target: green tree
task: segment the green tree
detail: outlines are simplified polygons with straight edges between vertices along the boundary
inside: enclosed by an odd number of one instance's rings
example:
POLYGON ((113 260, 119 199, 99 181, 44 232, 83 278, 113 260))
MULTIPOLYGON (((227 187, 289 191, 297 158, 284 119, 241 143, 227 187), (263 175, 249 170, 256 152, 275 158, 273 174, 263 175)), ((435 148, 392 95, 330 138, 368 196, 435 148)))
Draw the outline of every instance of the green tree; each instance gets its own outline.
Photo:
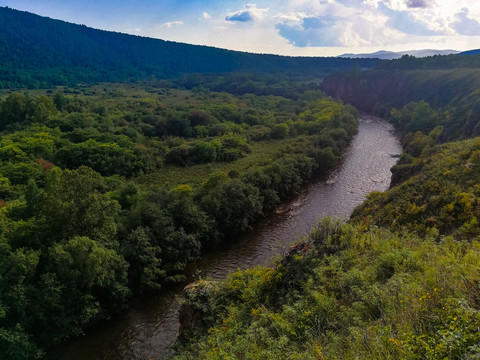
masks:
POLYGON ((56 112, 56 108, 51 97, 48 97, 44 95, 40 95, 29 99, 27 103, 26 116, 27 120, 36 123, 45 123, 49 118, 51 116, 56 112))
POLYGON ((262 214, 262 203, 258 189, 251 185, 245 183, 238 179, 235 179, 222 187, 218 212, 216 215, 218 226, 224 235, 236 235, 244 232, 249 229, 251 224, 262 214))
POLYGON ((127 270, 128 266, 124 259, 112 249, 108 249, 98 242, 84 236, 74 236, 65 243, 52 246, 49 253, 50 271, 55 273, 62 286, 62 305, 68 313, 62 314, 63 322, 68 323, 68 328, 60 330, 66 334, 70 333, 77 334, 87 325, 113 311, 117 311, 123 307, 129 295, 129 291, 127 287, 127 270))
POLYGON ((275 139, 283 139, 289 136, 289 128, 286 123, 282 123, 280 124, 276 124, 271 130, 270 136, 275 139))
POLYGON ((49 241, 72 238, 74 236, 86 236, 108 247, 115 246, 116 231, 117 227, 114 219, 118 216, 119 204, 103 193, 103 180, 100 174, 89 168, 83 166, 78 169, 61 171, 60 169, 52 170, 48 176, 42 209, 48 231, 49 241))
POLYGON ((27 112, 27 108, 28 98, 22 94, 16 93, 11 93, 0 105, 0 130, 4 129, 7 125, 16 123, 20 123, 26 120, 27 112))

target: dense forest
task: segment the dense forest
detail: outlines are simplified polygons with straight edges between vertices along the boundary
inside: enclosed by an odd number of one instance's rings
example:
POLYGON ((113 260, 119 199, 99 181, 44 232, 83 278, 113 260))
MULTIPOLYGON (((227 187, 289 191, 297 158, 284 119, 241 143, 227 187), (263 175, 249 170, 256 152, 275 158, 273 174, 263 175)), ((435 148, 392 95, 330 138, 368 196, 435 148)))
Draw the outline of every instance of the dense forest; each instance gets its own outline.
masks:
MULTIPOLYGON (((284 258, 278 259, 270 266, 233 273, 224 281, 216 282, 203 279, 187 287, 182 312, 191 321, 184 324, 182 338, 177 343, 176 359, 252 358, 323 359, 476 359, 480 356, 478 324, 480 320, 479 217, 480 144, 476 111, 478 99, 477 71, 474 67, 433 71, 427 70, 433 59, 425 59, 418 70, 354 72, 333 75, 325 80, 326 90, 369 111, 383 112, 403 134, 404 152, 394 168, 391 189, 383 193, 374 192, 355 211, 347 223, 326 219, 313 228, 310 234, 293 245, 284 258)), ((412 61, 407 57, 397 63, 412 61)))
POLYGON ((82 334, 84 328, 125 308, 133 295, 156 290, 182 280, 182 272, 188 262, 198 257, 204 249, 213 249, 221 240, 230 240, 247 230, 260 217, 270 212, 284 199, 296 193, 314 174, 321 175, 336 165, 357 129, 357 110, 325 97, 321 92, 309 90, 296 94, 296 100, 276 96, 234 95, 204 90, 189 91, 163 87, 155 83, 138 85, 105 84, 80 88, 65 88, 34 94, 13 92, 0 101, 0 245, 0 352, 13 359, 40 358, 45 349, 70 337, 82 334))
MULTIPOLYGON (((480 82, 480 60, 478 55, 472 55, 464 56, 453 55, 449 56, 437 56, 421 59, 406 56, 387 64, 383 64, 377 69, 370 71, 361 71, 357 69, 348 72, 332 74, 326 78, 320 87, 328 94, 356 106, 359 110, 390 118, 392 109, 400 109, 406 106, 403 112, 411 114, 409 120, 398 121, 394 124, 404 131, 428 131, 439 125, 444 127, 442 140, 465 138, 480 135, 480 100, 479 96, 480 82)), ((399 117, 398 112, 394 117, 399 117)))
POLYGON ((422 60, 409 56, 389 62, 370 59, 299 58, 241 53, 102 31, 0 7, 0 135, 0 354, 7 359, 41 359, 48 348, 83 333, 85 329, 126 309, 134 297, 155 293, 181 281, 187 264, 223 242, 234 240, 315 176, 322 176, 335 167, 357 130, 358 109, 386 117, 401 131, 404 151, 393 171, 391 190, 371 194, 346 223, 325 219, 272 265, 234 273, 221 283, 202 279, 186 288, 182 313, 191 315, 176 346, 174 358, 331 359, 360 358, 403 359, 474 359, 480 357, 480 272, 479 265, 480 167, 480 56, 476 55, 433 56, 422 60))
POLYGON ((353 67, 372 68, 378 63, 379 59, 351 59, 308 57, 292 57, 238 52, 210 47, 192 45, 98 30, 7 8, 0 6, 0 78, 0 88, 44 88, 57 85, 75 85, 79 83, 93 83, 101 81, 124 81, 171 78, 182 74, 243 72, 256 73, 277 73, 315 77, 323 76, 334 71, 347 70, 353 67))

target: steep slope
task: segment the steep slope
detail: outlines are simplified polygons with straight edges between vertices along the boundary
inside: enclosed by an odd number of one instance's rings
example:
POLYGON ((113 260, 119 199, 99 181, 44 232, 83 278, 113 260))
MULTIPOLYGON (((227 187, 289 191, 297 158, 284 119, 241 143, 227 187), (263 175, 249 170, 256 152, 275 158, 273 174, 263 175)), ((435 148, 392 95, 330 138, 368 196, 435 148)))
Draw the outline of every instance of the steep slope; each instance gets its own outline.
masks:
MULTIPOLYGON (((390 117, 392 108, 417 107, 412 102, 425 102, 437 112, 439 121, 434 124, 444 126, 442 141, 474 137, 480 135, 480 99, 478 95, 480 87, 480 55, 448 56, 436 56, 422 59, 406 56, 400 59, 381 63, 376 70, 362 72, 360 69, 348 72, 332 74, 325 79, 322 85, 323 90, 330 95, 352 104, 362 111, 374 113, 381 116, 390 117)), ((425 130, 405 127, 402 123, 395 123, 402 130, 410 131, 425 130)))
POLYGON ((301 242, 292 247, 287 255, 270 267, 261 267, 231 274, 228 279, 218 283, 202 280, 185 289, 186 298, 182 314, 188 313, 193 321, 183 327, 183 341, 178 343, 175 359, 214 359, 226 357, 230 359, 441 359, 478 359, 480 355, 478 324, 480 320, 479 214, 480 138, 426 148, 420 157, 410 160, 416 173, 401 184, 384 193, 373 193, 366 202, 355 211, 349 223, 342 224, 328 220, 321 223, 301 242))
POLYGON ((34 87, 63 84, 74 84, 80 82, 111 81, 121 81, 133 79, 158 78, 172 77, 184 73, 264 72, 307 73, 311 75, 323 75, 336 70, 348 69, 357 64, 365 68, 374 67, 378 60, 374 59, 357 60, 332 58, 306 58, 244 53, 203 46, 192 45, 98 30, 7 8, 0 8, 0 88, 27 86, 34 87))

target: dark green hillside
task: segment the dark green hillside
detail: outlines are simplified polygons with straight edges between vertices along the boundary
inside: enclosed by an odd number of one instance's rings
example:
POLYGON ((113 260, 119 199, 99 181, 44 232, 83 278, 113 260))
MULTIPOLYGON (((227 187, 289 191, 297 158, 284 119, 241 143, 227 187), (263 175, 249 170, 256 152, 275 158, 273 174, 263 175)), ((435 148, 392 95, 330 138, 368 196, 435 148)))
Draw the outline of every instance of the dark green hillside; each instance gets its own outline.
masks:
POLYGON ((473 49, 475 50, 470 50, 459 53, 458 55, 475 55, 480 54, 480 49, 473 49))
POLYGON ((425 57, 417 57, 409 55, 405 55, 398 59, 394 59, 388 62, 381 63, 378 67, 379 69, 398 70, 405 70, 409 69, 414 70, 420 69, 427 70, 431 70, 469 68, 480 68, 480 58, 474 50, 464 53, 441 56, 442 55, 437 55, 425 57))
POLYGON ((315 76, 324 75, 336 70, 345 70, 357 65, 369 68, 374 67, 378 60, 370 59, 358 60, 330 58, 304 58, 254 54, 231 51, 209 47, 192 45, 98 30, 7 8, 0 8, 0 87, 6 88, 19 87, 36 87, 105 81, 121 81, 137 79, 175 77, 183 73, 262 72, 273 73, 278 72, 294 74, 299 73, 315 76))
POLYGON ((480 102, 479 98, 480 84, 480 55, 461 56, 453 55, 449 56, 439 56, 421 59, 406 57, 386 63, 382 63, 376 70, 362 72, 358 71, 352 71, 345 73, 338 73, 328 76, 322 84, 322 88, 330 95, 352 104, 361 110, 387 117, 391 116, 393 121, 398 128, 404 131, 430 131, 436 126, 443 126, 444 130, 439 139, 442 141, 469 138, 480 135, 480 102))
POLYGON ((340 98, 352 104, 365 111, 372 112, 384 111, 392 107, 401 107, 412 101, 426 101, 435 107, 445 107, 450 104, 456 104, 476 90, 480 88, 480 69, 474 68, 463 68, 459 69, 428 69, 406 70, 376 70, 364 72, 337 73, 326 78, 322 86, 329 95, 340 98))

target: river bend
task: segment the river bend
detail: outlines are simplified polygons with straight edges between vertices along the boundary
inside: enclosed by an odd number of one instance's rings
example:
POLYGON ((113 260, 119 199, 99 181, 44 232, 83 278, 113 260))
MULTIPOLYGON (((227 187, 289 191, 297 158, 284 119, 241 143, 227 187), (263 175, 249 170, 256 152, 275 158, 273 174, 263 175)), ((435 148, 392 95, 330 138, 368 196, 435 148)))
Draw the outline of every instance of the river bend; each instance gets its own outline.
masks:
POLYGON ((183 285, 194 280, 197 275, 219 279, 225 278, 229 272, 268 263, 274 255, 283 253, 292 242, 304 234, 323 217, 330 216, 348 218, 355 207, 362 203, 369 192, 389 189, 391 175, 390 169, 394 165, 401 150, 398 138, 392 126, 383 120, 369 116, 363 116, 360 120, 359 131, 337 169, 326 179, 314 182, 303 189, 300 194, 287 203, 279 207, 276 212, 256 224, 253 230, 234 243, 225 244, 214 252, 207 254, 200 260, 190 265, 188 272, 188 281, 175 287, 167 294, 143 300, 126 313, 104 324, 84 337, 56 349, 49 354, 49 359, 74 360, 113 360, 160 359, 169 352, 170 347, 176 337, 178 329, 178 311, 179 307, 177 296, 181 295, 183 285))

